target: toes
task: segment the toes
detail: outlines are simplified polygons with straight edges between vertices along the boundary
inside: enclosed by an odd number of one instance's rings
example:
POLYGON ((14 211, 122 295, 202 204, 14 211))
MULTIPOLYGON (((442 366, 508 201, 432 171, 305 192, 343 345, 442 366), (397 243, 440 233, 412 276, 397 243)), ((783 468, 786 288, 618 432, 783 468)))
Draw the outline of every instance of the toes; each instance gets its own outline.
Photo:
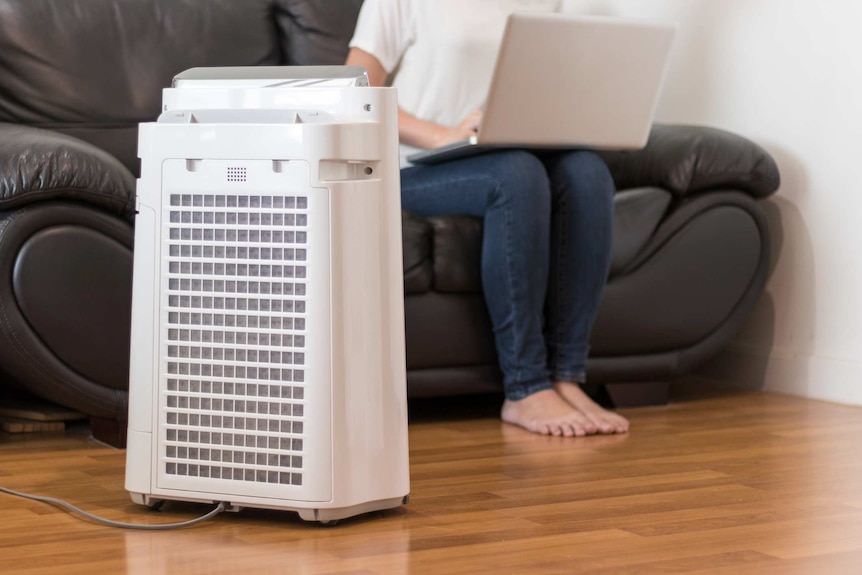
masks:
POLYGON ((610 412, 596 413, 591 413, 585 412, 585 416, 594 423, 599 433, 604 434, 625 433, 628 429, 628 421, 610 412))
POLYGON ((582 437, 586 435, 585 430, 580 426, 576 424, 569 422, 564 427, 564 435, 567 437, 582 437))
POLYGON ((527 430, 540 435, 554 435, 553 430, 551 426, 545 423, 541 422, 532 422, 525 426, 524 426, 527 430))
POLYGON ((576 431, 576 436, 581 437, 596 434, 598 430, 597 426, 587 418, 580 413, 576 413, 571 423, 576 431))
POLYGON ((618 427, 606 421, 602 421, 600 425, 600 429, 602 433, 609 434, 613 433, 618 430, 618 427))
POLYGON ((628 420, 623 417, 619 416, 615 414, 610 414, 613 416, 608 418, 608 423, 613 426, 614 430, 618 433, 626 433, 629 428, 629 424, 628 420))
POLYGON ((602 429, 602 422, 595 419, 591 417, 587 414, 582 414, 580 424, 584 431, 588 435, 594 435, 602 429))

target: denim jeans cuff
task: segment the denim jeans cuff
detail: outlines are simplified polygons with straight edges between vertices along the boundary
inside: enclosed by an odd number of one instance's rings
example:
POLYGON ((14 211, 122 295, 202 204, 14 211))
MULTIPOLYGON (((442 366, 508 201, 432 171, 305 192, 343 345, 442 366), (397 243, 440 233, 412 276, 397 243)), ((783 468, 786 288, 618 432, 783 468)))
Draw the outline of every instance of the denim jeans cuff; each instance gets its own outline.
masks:
POLYGON ((581 370, 579 371, 569 371, 555 372, 553 375, 553 381, 557 382, 586 383, 586 375, 585 371, 581 370))

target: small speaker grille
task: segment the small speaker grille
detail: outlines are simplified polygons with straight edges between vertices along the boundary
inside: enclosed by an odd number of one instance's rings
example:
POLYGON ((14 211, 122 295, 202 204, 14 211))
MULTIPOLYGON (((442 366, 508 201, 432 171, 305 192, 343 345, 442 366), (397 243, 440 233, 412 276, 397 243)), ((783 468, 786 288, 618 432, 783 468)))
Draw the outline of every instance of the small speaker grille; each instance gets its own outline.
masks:
POLYGON ((163 301, 163 338, 167 358, 162 410, 165 414, 164 471, 169 475, 199 477, 248 482, 302 485, 305 414, 306 300, 308 197, 296 196, 174 194, 169 197, 166 268, 167 289, 163 301))
POLYGON ((247 167, 227 167, 227 181, 232 182, 243 182, 247 181, 247 167))

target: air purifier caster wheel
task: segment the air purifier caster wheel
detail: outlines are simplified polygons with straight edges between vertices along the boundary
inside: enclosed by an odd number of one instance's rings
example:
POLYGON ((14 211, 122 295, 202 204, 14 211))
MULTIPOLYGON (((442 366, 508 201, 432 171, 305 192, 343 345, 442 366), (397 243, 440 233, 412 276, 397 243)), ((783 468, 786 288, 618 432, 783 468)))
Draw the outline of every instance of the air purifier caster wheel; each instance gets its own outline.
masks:
POLYGON ((167 500, 159 499, 152 499, 147 502, 146 506, 149 510, 154 511, 160 511, 164 506, 167 500))

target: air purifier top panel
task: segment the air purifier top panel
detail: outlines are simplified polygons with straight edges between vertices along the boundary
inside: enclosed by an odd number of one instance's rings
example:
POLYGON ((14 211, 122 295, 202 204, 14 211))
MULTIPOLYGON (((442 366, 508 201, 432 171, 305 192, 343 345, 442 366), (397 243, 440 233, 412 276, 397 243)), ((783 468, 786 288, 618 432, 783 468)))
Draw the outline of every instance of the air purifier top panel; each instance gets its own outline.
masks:
POLYGON ((193 68, 176 75, 172 87, 163 89, 162 114, 158 121, 162 123, 210 123, 214 124, 253 123, 279 124, 292 123, 380 122, 382 109, 376 91, 391 89, 369 87, 365 70, 360 67, 336 66, 281 66, 283 67, 193 68), (252 110, 280 111, 277 115, 256 113, 252 110), (172 112, 186 113, 177 115, 172 112))
POLYGON ((341 88, 369 86, 366 72, 363 68, 354 66, 256 66, 254 67, 220 67, 192 68, 184 71, 175 76, 172 83, 173 88, 255 87, 275 88, 310 87, 334 87, 341 88))

